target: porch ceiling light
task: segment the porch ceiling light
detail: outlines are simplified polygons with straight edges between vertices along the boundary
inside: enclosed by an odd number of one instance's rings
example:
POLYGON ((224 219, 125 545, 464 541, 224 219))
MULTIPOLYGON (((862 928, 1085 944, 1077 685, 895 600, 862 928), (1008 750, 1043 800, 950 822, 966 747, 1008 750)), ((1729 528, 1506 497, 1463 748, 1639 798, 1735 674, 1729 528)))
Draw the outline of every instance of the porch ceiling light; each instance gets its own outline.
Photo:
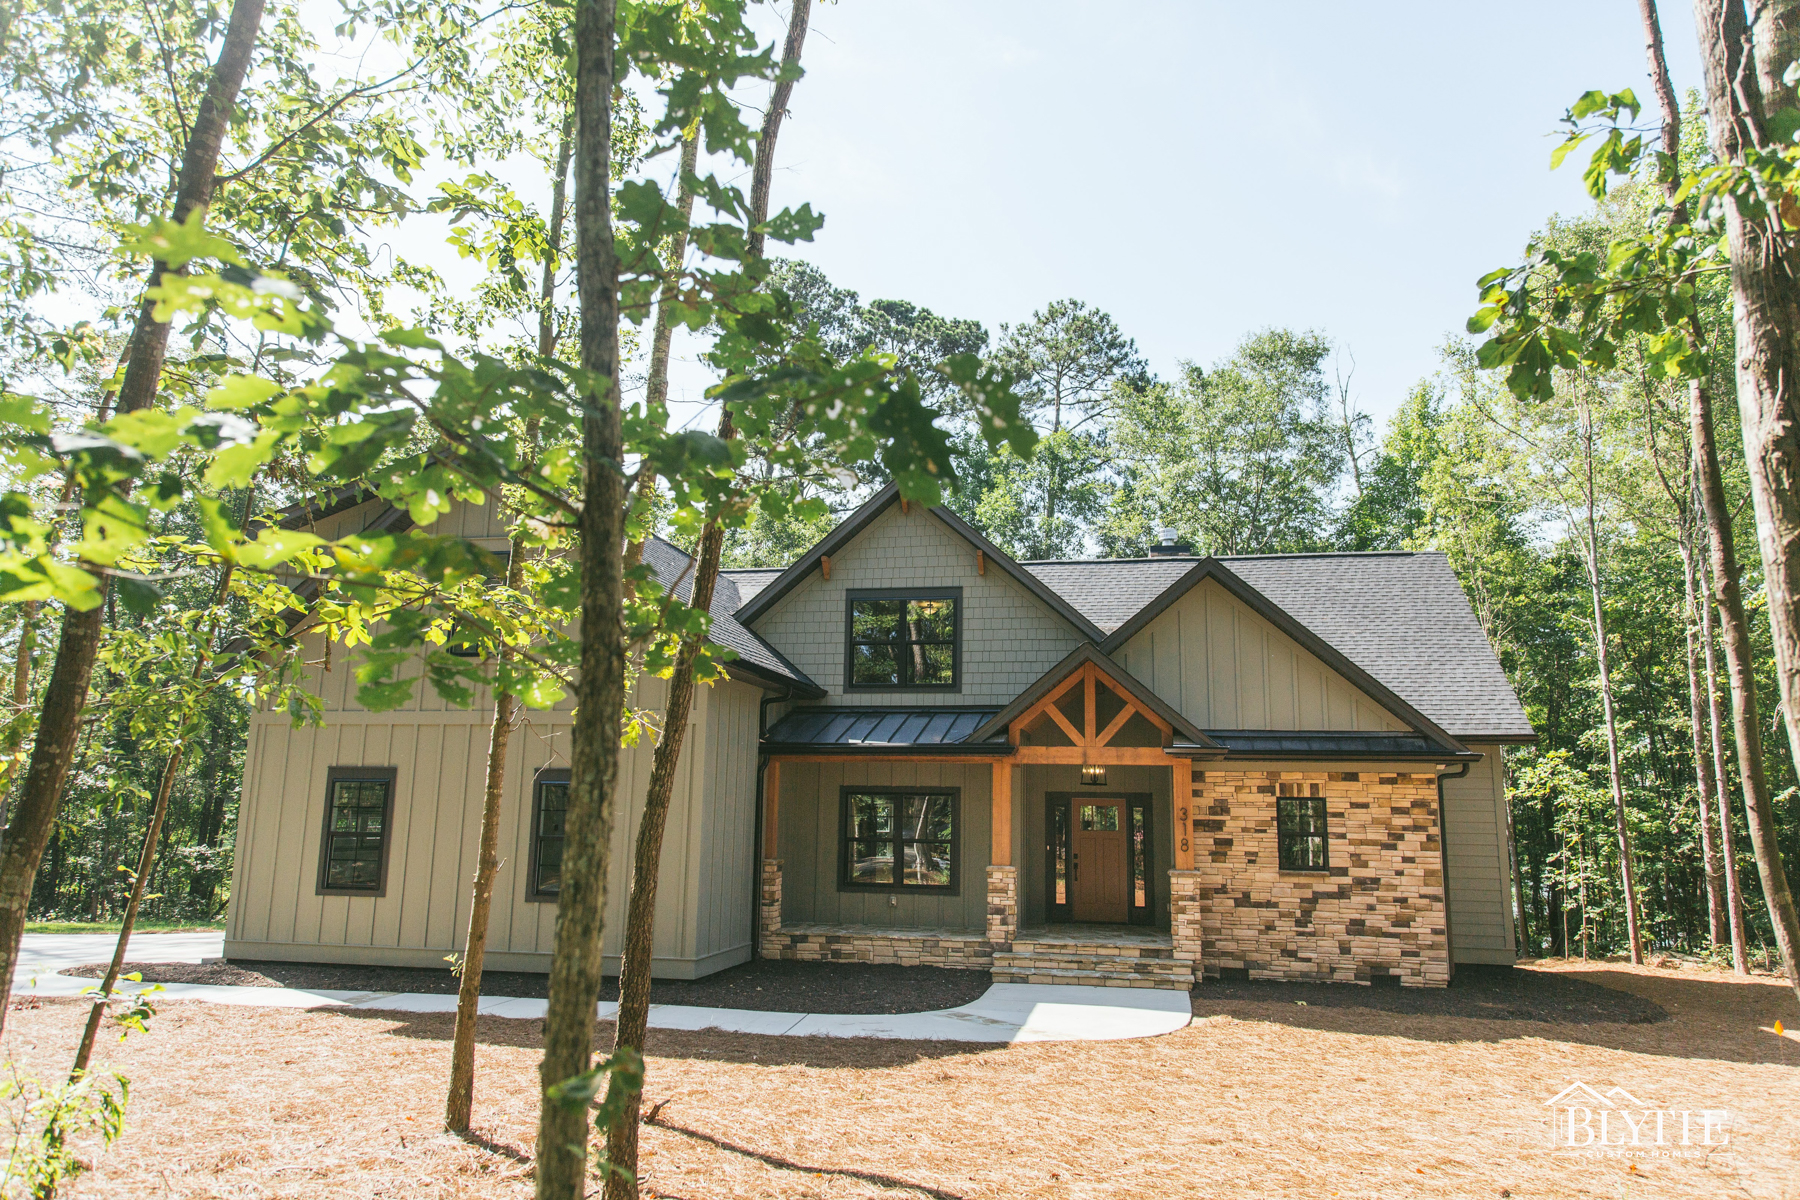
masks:
POLYGON ((1105 766, 1085 765, 1081 766, 1081 781, 1083 785, 1104 786, 1107 782, 1107 772, 1105 766))

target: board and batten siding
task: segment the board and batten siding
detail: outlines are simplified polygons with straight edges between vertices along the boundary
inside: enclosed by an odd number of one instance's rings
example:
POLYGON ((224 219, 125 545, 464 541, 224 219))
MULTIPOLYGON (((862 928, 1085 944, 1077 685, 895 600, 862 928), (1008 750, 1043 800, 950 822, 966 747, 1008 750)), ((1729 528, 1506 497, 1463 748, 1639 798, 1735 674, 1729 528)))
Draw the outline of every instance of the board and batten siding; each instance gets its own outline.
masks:
POLYGON ((1409 727, 1210 578, 1206 578, 1135 635, 1115 656, 1124 668, 1202 730, 1408 731, 1409 727))
MULTIPOLYGON (((434 966, 464 946, 482 807, 491 712, 482 709, 372 713, 339 708, 328 713, 323 728, 293 728, 282 714, 257 713, 252 720, 241 802, 225 952, 231 958, 434 966), (378 897, 317 895, 328 769, 333 766, 392 766, 397 772, 385 894, 378 897)), ((658 897, 653 975, 690 979, 749 959, 753 905, 751 891, 758 689, 737 681, 699 689, 671 804, 658 897)), ((510 739, 505 794, 500 816, 502 866, 497 877, 489 928, 488 965, 495 969, 548 970, 557 906, 526 897, 533 783, 539 769, 568 767, 572 726, 566 713, 528 711, 510 739)), ((621 756, 619 784, 622 804, 613 839, 613 870, 606 915, 608 970, 615 970, 628 897, 629 874, 653 752, 648 739, 621 756)), ((643 680, 633 703, 660 710, 664 684, 643 680)))
POLYGON ((987 910, 986 869, 990 858, 992 768, 988 763, 866 762, 840 761, 785 761, 781 764, 778 839, 782 868, 783 925, 818 923, 900 928, 984 930, 987 910), (959 788, 956 894, 926 893, 903 894, 840 889, 841 788, 857 785, 877 790, 959 788))
POLYGON ((1485 757, 1471 765, 1466 777, 1443 777, 1443 825, 1452 963, 1512 963, 1517 955, 1511 911, 1510 856, 1502 745, 1471 745, 1485 757))
POLYGON ((954 706, 1005 705, 1078 646, 1081 640, 1074 628, 991 562, 985 574, 979 573, 975 548, 920 505, 905 512, 895 503, 831 559, 831 578, 826 581, 816 569, 754 623, 755 631, 831 694, 823 704, 954 706), (846 592, 860 589, 961 588, 961 687, 955 690, 845 692, 846 592))

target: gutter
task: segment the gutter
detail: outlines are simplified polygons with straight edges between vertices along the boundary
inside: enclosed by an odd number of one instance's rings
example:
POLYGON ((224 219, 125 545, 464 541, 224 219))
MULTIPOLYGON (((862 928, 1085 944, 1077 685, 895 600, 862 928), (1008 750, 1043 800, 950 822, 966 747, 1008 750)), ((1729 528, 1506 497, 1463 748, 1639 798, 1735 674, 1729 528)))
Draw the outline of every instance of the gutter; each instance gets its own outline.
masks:
POLYGON ((1013 755, 1017 748, 1009 744, 967 743, 777 743, 763 742, 762 753, 765 758, 774 755, 819 755, 903 758, 949 756, 1006 757, 1013 755))

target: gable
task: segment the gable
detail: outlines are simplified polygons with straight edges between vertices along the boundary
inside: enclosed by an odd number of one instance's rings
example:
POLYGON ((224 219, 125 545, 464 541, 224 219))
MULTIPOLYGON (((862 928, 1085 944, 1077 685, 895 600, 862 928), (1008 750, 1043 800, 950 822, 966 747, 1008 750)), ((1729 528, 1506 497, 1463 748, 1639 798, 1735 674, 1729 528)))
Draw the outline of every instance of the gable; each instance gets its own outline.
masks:
POLYGON ((753 629, 798 668, 841 702, 844 690, 847 592, 866 589, 961 588, 961 687, 955 692, 897 692, 882 695, 883 706, 934 705, 1005 705, 1088 638, 1015 579, 934 510, 891 503, 829 553, 830 579, 819 566, 793 581, 760 612, 754 604, 742 612, 753 629))
POLYGON ((1408 732, 1409 725, 1225 589, 1215 578, 1203 579, 1136 632, 1112 655, 1124 668, 1201 729, 1408 732))

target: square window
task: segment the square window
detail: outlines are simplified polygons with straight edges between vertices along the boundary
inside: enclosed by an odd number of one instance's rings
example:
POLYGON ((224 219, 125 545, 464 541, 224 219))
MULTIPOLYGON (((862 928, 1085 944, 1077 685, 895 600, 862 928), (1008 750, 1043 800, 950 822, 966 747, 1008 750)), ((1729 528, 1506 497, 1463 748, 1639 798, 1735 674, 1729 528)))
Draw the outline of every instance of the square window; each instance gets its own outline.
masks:
POLYGON ((853 689, 954 689, 959 686, 960 630, 960 588, 942 591, 912 595, 886 593, 849 593, 847 600, 846 637, 846 687, 853 689))
POLYGON ((883 890, 952 890, 956 885, 957 799, 955 792, 870 792, 845 789, 842 800, 843 839, 841 883, 845 889, 872 888, 883 890))

